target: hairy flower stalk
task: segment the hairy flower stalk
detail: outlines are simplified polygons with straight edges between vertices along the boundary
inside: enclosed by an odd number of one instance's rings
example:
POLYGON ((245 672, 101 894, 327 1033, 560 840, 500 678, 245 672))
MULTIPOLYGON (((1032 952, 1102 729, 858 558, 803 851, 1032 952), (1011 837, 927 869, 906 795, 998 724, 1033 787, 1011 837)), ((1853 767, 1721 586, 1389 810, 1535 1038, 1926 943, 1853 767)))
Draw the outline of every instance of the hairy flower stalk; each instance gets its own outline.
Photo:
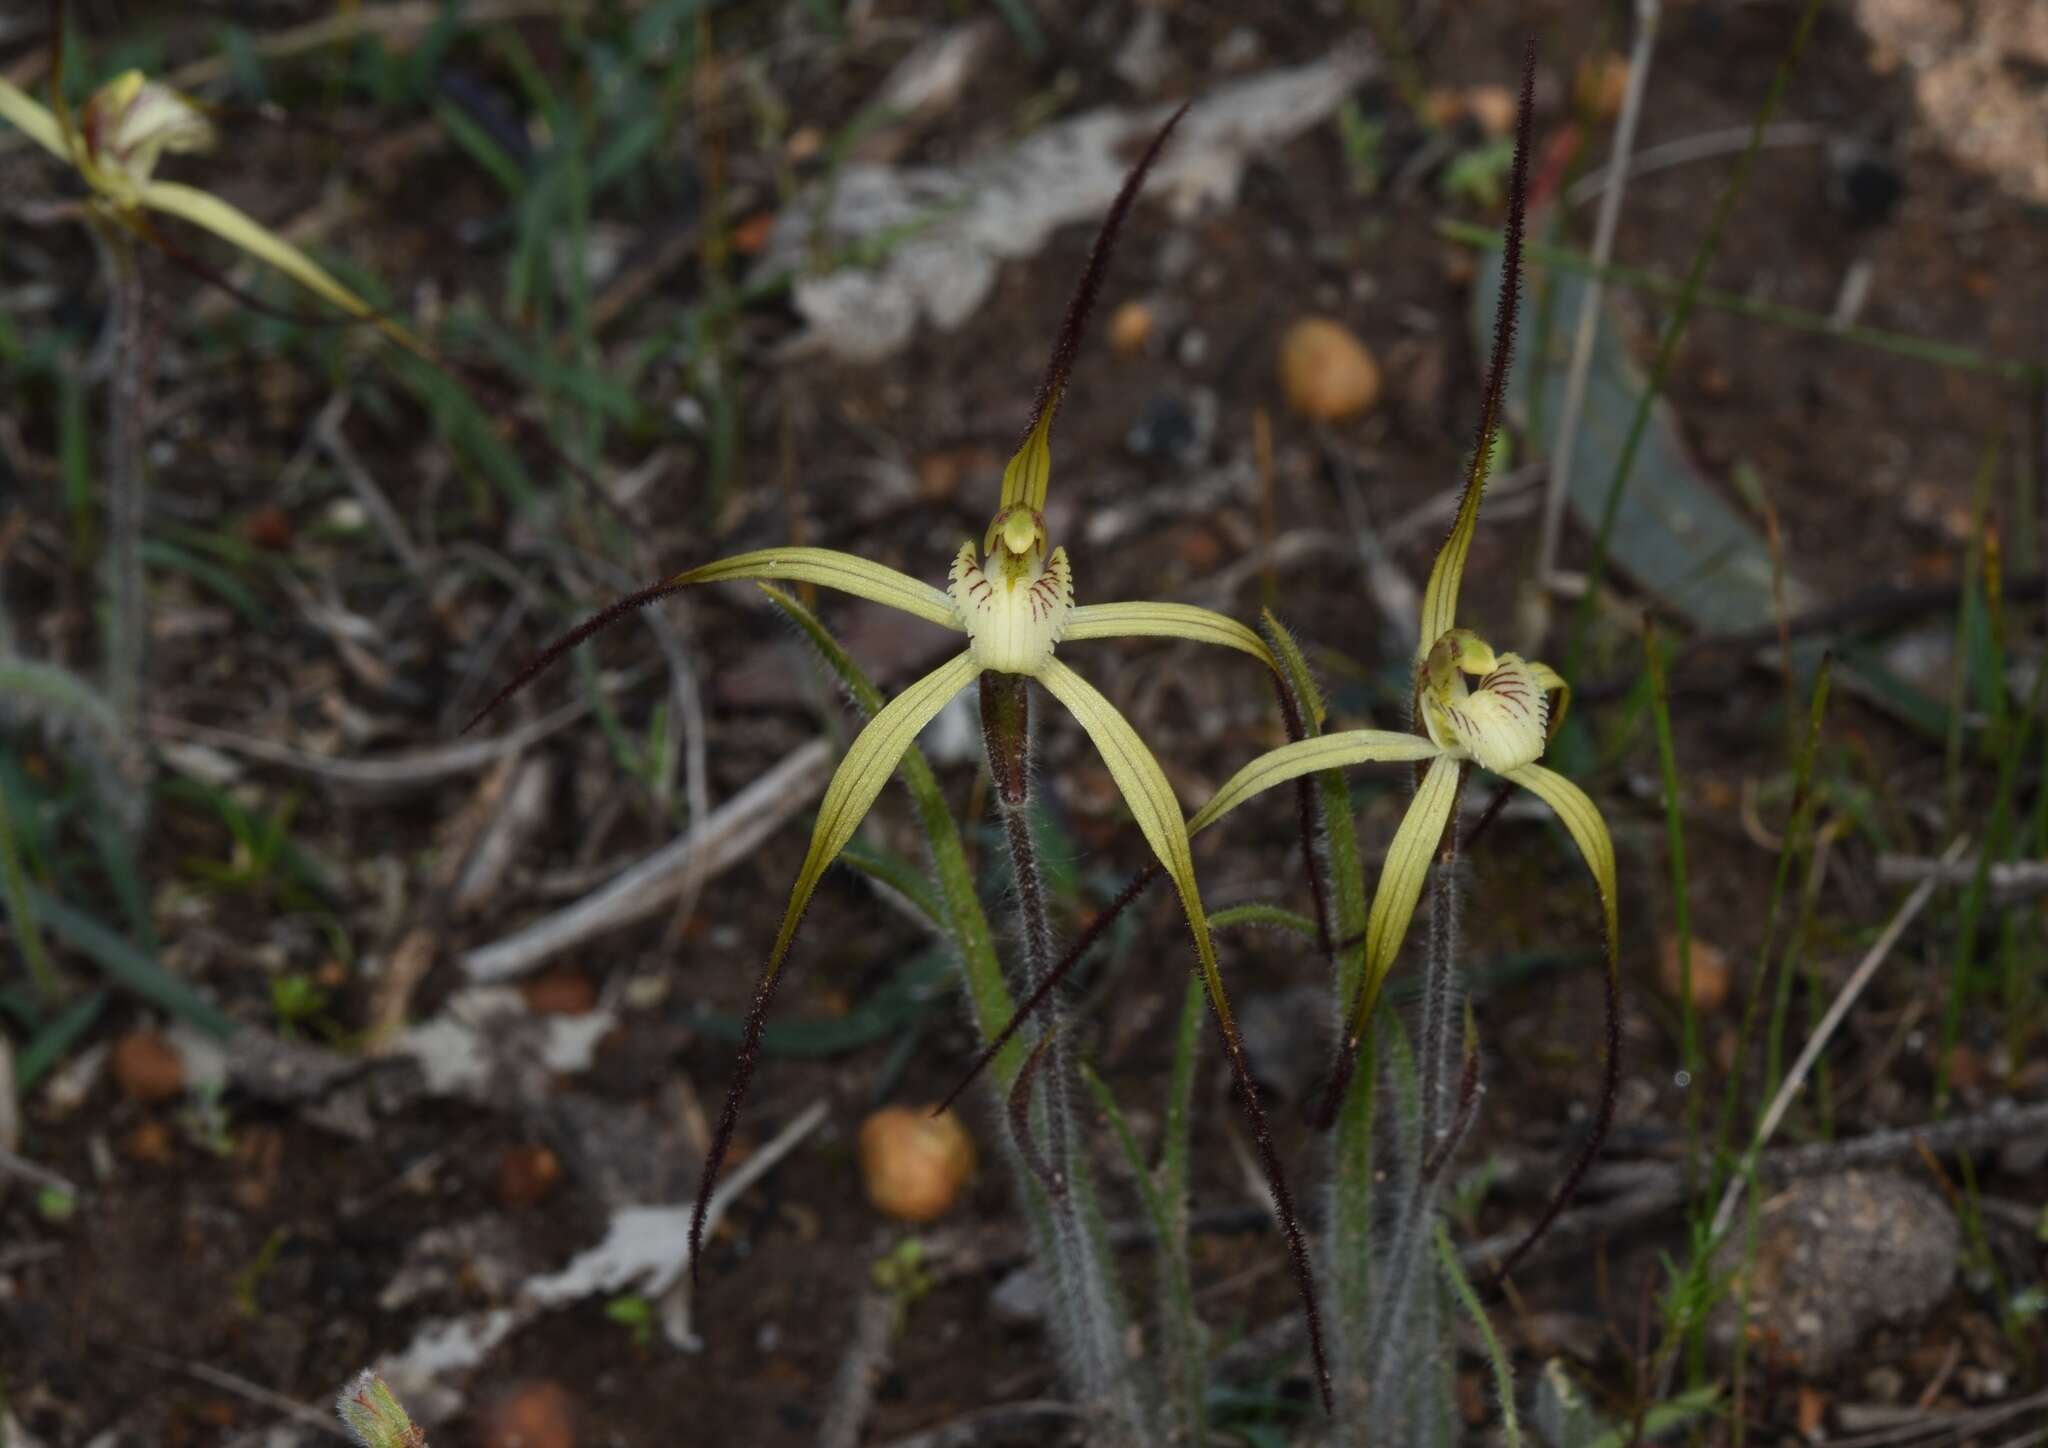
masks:
MULTIPOLYGON (((805 582, 852 593, 965 635, 967 648, 902 690, 857 736, 826 789, 802 867, 748 1010, 740 1051, 704 1164, 691 1236, 693 1270, 700 1261, 705 1206, 734 1134, 758 1054, 766 1016, 818 880, 849 842, 921 729, 968 684, 995 674, 997 693, 1037 682, 1079 723, 1102 759, 1148 845, 1177 891, 1206 992, 1282 1223, 1325 1406, 1331 1400, 1307 1252, 1219 969, 1194 869, 1188 824, 1164 771, 1138 733, 1108 699, 1057 655, 1070 644, 1120 637, 1171 637, 1233 649, 1277 673, 1277 662, 1255 632, 1227 617, 1188 605, 1148 602, 1078 605, 1073 566, 1047 535, 1045 508, 1051 469, 1049 436, 1118 228, 1177 120, 1177 111, 1151 140, 1109 211, 1061 326, 1019 447, 1005 469, 998 506, 982 539, 965 541, 952 561, 944 590, 858 555, 817 548, 770 548, 711 562, 620 599, 543 650, 476 717, 482 718, 570 649, 631 612, 681 589, 715 581, 805 582)), ((1025 798, 1023 754, 1006 748, 990 752, 998 789, 1025 798)))
POLYGON ((1474 1117, 1480 1092, 1479 1059, 1468 1010, 1461 1008, 1457 983, 1458 909, 1456 814, 1444 834, 1432 880, 1419 1028, 1420 1050, 1413 1058, 1405 1049, 1388 1052, 1389 1099, 1396 1103, 1396 1148, 1402 1179, 1376 1276, 1377 1290, 1364 1348, 1373 1394, 1395 1403, 1421 1390, 1420 1381, 1443 1373, 1444 1365, 1424 1358, 1442 1350, 1435 1333, 1418 1331, 1417 1317, 1433 1312, 1443 1287, 1426 1265, 1448 1169, 1474 1117), (1453 1034, 1461 1023, 1464 1028, 1454 1054, 1453 1034), (1453 1059, 1463 1062, 1453 1074, 1453 1059))
POLYGON ((141 740, 147 666, 147 620, 142 543, 146 493, 146 438, 151 376, 148 296, 138 255, 125 235, 101 229, 100 238, 111 300, 107 443, 102 455, 102 473, 107 492, 106 566, 109 607, 106 640, 107 687, 127 740, 141 740))
MULTIPOLYGON (((1113 1435, 1134 1433, 1147 1426, 1148 1412, 1137 1391, 1135 1377, 1119 1365, 1129 1319, 1110 1256, 1092 1220, 1098 1216, 1073 1104, 1078 1077, 1064 1013, 1056 1002, 1035 1022, 1039 1039, 1012 1089, 1009 1116, 1015 1148, 1043 1197, 1052 1228, 1053 1307, 1064 1323, 1060 1344, 1069 1380, 1103 1419, 1102 1431, 1113 1435)), ((1021 977, 1024 994, 1035 991, 1053 967, 1053 932, 1036 841, 1031 794, 1029 698, 1024 675, 983 673, 980 688, 985 746, 1011 860, 1024 968, 1021 977)))

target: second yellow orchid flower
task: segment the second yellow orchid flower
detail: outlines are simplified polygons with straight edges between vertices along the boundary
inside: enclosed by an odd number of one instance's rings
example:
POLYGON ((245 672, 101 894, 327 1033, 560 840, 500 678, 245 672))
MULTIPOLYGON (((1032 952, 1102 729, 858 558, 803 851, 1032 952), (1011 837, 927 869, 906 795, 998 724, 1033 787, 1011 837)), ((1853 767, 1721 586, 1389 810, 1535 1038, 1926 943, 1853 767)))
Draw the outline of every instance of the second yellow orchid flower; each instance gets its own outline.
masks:
POLYGON ((1480 635, 1457 624, 1458 601, 1501 415, 1514 329, 1525 213, 1531 108, 1529 75, 1524 74, 1496 330, 1472 459, 1453 525, 1435 560, 1424 594, 1414 661, 1413 712, 1417 732, 1352 729, 1285 744, 1244 766, 1188 823, 1193 836, 1263 791, 1311 773, 1369 763, 1424 765, 1415 793, 1392 841, 1367 914, 1364 970, 1350 1008, 1324 1114, 1332 1119, 1386 981, 1409 931, 1428 872, 1454 816, 1464 777, 1474 764, 1528 791, 1549 806, 1572 839, 1593 877, 1602 912, 1606 953, 1607 1039, 1603 1089, 1593 1132, 1540 1221, 1498 1269, 1504 1275, 1547 1227, 1589 1164, 1606 1130, 1618 1077, 1618 929, 1615 856, 1609 831, 1598 808, 1577 784, 1538 763, 1564 715, 1570 689, 1553 669, 1510 652, 1497 653, 1480 635))

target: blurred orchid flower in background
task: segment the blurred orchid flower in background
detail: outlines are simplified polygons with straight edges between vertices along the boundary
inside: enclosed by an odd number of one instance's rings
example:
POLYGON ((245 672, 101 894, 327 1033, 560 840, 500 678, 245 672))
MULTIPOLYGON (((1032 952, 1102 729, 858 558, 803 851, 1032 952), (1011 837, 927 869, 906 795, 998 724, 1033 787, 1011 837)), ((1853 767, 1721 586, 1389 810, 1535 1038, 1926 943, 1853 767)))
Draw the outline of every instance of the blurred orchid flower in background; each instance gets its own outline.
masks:
POLYGON ((152 212, 191 222, 283 274, 353 318, 374 324, 390 339, 423 356, 428 355, 406 329, 389 319, 292 243, 209 191, 154 176, 165 154, 212 151, 221 134, 200 104, 174 89, 130 69, 100 86, 75 116, 63 97, 61 51, 53 67, 50 88, 54 107, 46 107, 24 91, 0 77, 0 116, 78 174, 91 191, 91 214, 182 261, 185 254, 156 229, 152 212))

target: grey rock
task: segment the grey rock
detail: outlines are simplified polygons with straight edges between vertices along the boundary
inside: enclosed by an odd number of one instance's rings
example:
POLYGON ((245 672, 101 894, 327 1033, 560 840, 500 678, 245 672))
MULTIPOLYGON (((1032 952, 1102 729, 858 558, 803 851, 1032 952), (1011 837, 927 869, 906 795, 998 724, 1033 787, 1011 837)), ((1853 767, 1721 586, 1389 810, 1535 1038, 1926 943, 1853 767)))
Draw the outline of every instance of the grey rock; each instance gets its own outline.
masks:
POLYGON ((1811 1375, 1825 1374, 1843 1362, 1866 1332, 1879 1325, 1912 1322, 1946 1296, 1957 1271, 1961 1244, 1959 1227, 1944 1201, 1926 1186, 1894 1173, 1849 1171, 1835 1175, 1794 1181, 1761 1205, 1755 1259, 1745 1267, 1746 1234, 1737 1229, 1717 1254, 1716 1271, 1732 1274, 1730 1295, 1718 1307, 1712 1323, 1713 1340, 1725 1351, 1733 1347, 1745 1289, 1752 1349, 1777 1366, 1811 1375))

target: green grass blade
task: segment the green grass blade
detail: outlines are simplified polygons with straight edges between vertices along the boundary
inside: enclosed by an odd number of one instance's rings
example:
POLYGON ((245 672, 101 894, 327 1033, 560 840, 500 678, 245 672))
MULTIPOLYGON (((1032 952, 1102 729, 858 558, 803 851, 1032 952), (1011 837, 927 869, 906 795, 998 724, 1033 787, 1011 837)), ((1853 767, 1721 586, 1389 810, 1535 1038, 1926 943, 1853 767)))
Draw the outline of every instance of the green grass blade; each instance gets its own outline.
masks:
POLYGON ((1615 522, 1643 436, 1695 306, 1706 269, 1718 250, 1724 226, 1745 187, 1766 131, 1824 5, 1823 0, 1807 0, 1787 51, 1781 61, 1754 124, 1750 141, 1717 201, 1660 342, 1622 446, 1603 509, 1587 576, 1586 590, 1574 620, 1563 673, 1566 678, 1577 677, 1586 638, 1596 611, 1615 522))
POLYGON ((2041 715, 2048 667, 2038 668, 2027 711, 2017 728, 2011 730, 2001 750, 1990 817, 1977 853, 1977 861, 1962 903, 1952 957, 1950 990, 1943 1017, 1935 1099, 1936 1115, 1944 1114, 1949 1102, 1954 1051, 1960 1035, 1961 1014, 1975 962, 1979 920, 1988 897, 1990 866, 2007 852, 2018 779, 2018 767, 2041 715))
POLYGON ((15 1060, 15 1090, 24 1096, 66 1055, 96 1020, 109 998, 106 991, 96 991, 83 997, 46 1023, 26 1041, 15 1060))
POLYGON ((46 1003, 58 998, 60 986, 45 945, 39 920, 29 896, 28 882, 17 840, 6 788, 0 786, 0 895, 4 900, 14 942, 40 995, 46 1003))
MULTIPOLYGON (((2042 375, 2042 365, 2022 359, 2000 357, 1958 344, 1864 325, 1840 326, 1831 317, 1746 294, 1702 286, 1692 292, 1698 306, 1891 354, 1944 369, 1986 376, 2017 385, 2035 383, 2042 375)), ((1657 298, 1672 299, 1685 295, 1686 282, 1651 269, 1618 263, 1596 264, 1587 254, 1568 247, 1540 244, 1525 248, 1525 264, 1540 271, 1555 270, 1600 279, 1611 286, 1640 291, 1657 298)), ((1502 243, 1499 229, 1445 218, 1436 222, 1436 233, 1450 242, 1480 250, 1498 250, 1502 243)), ((1539 431, 1530 438, 1531 451, 1541 451, 1539 431)), ((1531 390, 1540 406, 1541 388, 1531 390)), ((1532 349, 1532 357, 1543 355, 1542 347, 1532 349)), ((1542 337, 1540 311, 1536 338, 1542 337)), ((1541 417, 1532 409, 1532 423, 1541 417)))
POLYGON ((1493 1371, 1502 1420, 1501 1425, 1503 1439, 1508 1448, 1521 1448, 1523 1441, 1516 1409, 1514 1381, 1511 1366, 1488 1316, 1464 1270, 1445 1223, 1440 1218, 1436 1224, 1436 1243, 1443 1276, 1471 1320, 1481 1340, 1485 1355, 1493 1371))
POLYGON ((238 1023, 131 943, 82 912, 31 885, 29 897, 39 917, 58 938, 93 961, 118 984, 169 1013, 223 1040, 240 1029, 238 1023))
MULTIPOLYGON (((1785 835, 1767 915, 1765 949, 1759 956, 1759 983, 1771 974, 1771 953, 1783 891, 1794 861, 1802 859, 1807 873, 1813 869, 1812 826, 1818 803, 1813 778, 1832 675, 1824 671, 1816 681, 1807 727, 1795 768, 1794 789, 1795 807, 1785 835)), ((1762 1100, 1773 1098, 1782 1077, 1783 1042, 1798 951, 1798 924, 1797 920, 1776 975, 1772 1011, 1768 1029, 1762 1100)), ((1804 874, 1800 894, 1806 894, 1804 874)))
POLYGON ((936 932, 945 933, 948 928, 946 907, 928 874, 913 862, 891 852, 855 841, 842 851, 839 861, 900 896, 912 906, 936 932))
MULTIPOLYGON (((1175 1210, 1154 1180, 1125 1119, 1106 1083, 1093 1068, 1085 1064, 1080 1067, 1086 1084, 1110 1124, 1131 1169, 1147 1217, 1158 1240, 1165 1297, 1161 1307, 1173 1395, 1191 1441, 1200 1441, 1205 1420, 1201 1324, 1196 1312, 1186 1252, 1185 1209, 1175 1210)), ((1205 1002, 1198 980, 1189 993, 1198 1028, 1205 1002)))
POLYGON ((1660 642, 1653 628, 1645 631, 1645 651, 1649 674, 1653 721, 1660 768, 1671 879, 1673 919, 1680 973, 1681 1061, 1687 1079, 1683 1122, 1690 1161, 1698 1161, 1701 1102, 1704 1098, 1705 1080, 1697 1010, 1693 992, 1688 867, 1679 774, 1670 720, 1668 682, 1660 642))
MULTIPOLYGON (((1813 691, 1805 740, 1794 766, 1795 809, 1784 836, 1766 911, 1763 943, 1757 957, 1758 965, 1738 1029, 1736 1056, 1741 1059, 1751 1039, 1770 975, 1769 966, 1775 947, 1776 927, 1784 891, 1813 807, 1812 777, 1831 679, 1831 662, 1824 659, 1813 691)), ((1730 1150, 1740 1096, 1739 1075, 1731 1075, 1718 1115, 1715 1139, 1717 1156, 1723 1157, 1730 1150)), ((1702 1201, 1718 1195, 1726 1181, 1725 1161, 1718 1161, 1714 1182, 1702 1201)), ((1766 1082, 1765 1099, 1775 1087, 1775 1079, 1766 1082)))

